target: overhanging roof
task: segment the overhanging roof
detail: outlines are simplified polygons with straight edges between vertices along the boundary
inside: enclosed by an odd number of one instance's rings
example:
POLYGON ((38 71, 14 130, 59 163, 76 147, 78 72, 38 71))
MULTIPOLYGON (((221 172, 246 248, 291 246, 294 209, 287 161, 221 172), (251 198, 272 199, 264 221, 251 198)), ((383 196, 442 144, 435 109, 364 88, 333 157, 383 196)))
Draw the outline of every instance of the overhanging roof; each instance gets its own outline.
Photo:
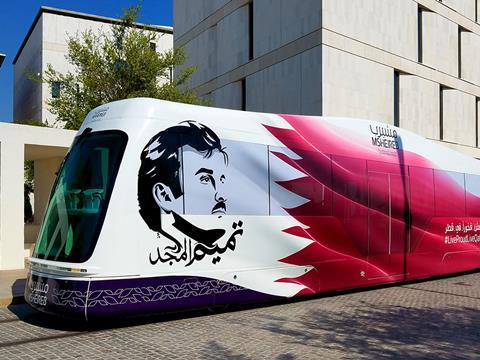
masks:
POLYGON ((77 132, 76 131, 53 128, 25 125, 6 123, 0 122, 0 143, 5 142, 19 142, 24 144, 25 148, 25 160, 35 160, 56 157, 64 157, 77 132))
POLYGON ((5 55, 0 53, 0 67, 1 67, 4 60, 6 56, 5 55))
MULTIPOLYGON (((15 64, 24 48, 37 23, 43 13, 47 13, 89 20, 111 24, 120 24, 122 23, 121 19, 99 16, 90 14, 55 8, 42 6, 39 10, 23 41, 12 63, 15 64)), ((150 25, 145 24, 141 23, 134 23, 133 27, 139 28, 147 30, 165 33, 173 34, 173 27, 166 26, 150 25)))

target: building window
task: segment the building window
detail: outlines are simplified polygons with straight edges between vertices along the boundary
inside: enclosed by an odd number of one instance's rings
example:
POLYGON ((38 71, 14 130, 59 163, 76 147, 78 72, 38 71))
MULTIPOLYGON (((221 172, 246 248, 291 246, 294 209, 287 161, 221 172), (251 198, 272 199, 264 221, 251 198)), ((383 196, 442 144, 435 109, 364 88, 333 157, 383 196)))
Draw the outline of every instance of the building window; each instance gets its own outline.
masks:
POLYGON ((246 109, 246 78, 243 78, 241 81, 241 108, 244 112, 246 109))
POLYGON ((253 60, 254 56, 254 11, 253 7, 254 5, 252 0, 247 6, 248 6, 248 31, 249 51, 249 60, 253 60))
POLYGON ((154 42, 150 42, 150 48, 152 51, 156 51, 156 43, 154 42))
POLYGON ((442 85, 440 85, 440 89, 439 106, 439 139, 442 140, 443 140, 443 121, 444 113, 443 115, 444 101, 444 91, 447 89, 442 85))
POLYGON ((479 12, 478 14, 479 10, 478 8, 479 2, 479 0, 475 0, 475 22, 477 22, 478 23, 480 19, 479 18, 479 12))
POLYGON ((418 50, 417 48, 418 56, 418 62, 421 63, 423 62, 423 12, 424 10, 420 7, 418 7, 417 22, 418 20, 417 29, 417 40, 418 50))
POLYGON ((476 132, 476 147, 479 147, 479 133, 478 135, 479 129, 479 118, 480 98, 476 98, 476 107, 475 111, 476 117, 475 115, 476 122, 475 120, 476 132))
POLYGON ((457 45, 458 52, 457 56, 458 62, 458 78, 461 78, 462 76, 462 33, 464 30, 459 25, 458 30, 458 47, 457 45))
POLYGON ((61 87, 61 83, 59 82, 53 82, 51 85, 51 94, 52 98, 58 98, 60 97, 61 87))
POLYGON ((394 126, 400 127, 400 73, 397 69, 394 72, 394 126))

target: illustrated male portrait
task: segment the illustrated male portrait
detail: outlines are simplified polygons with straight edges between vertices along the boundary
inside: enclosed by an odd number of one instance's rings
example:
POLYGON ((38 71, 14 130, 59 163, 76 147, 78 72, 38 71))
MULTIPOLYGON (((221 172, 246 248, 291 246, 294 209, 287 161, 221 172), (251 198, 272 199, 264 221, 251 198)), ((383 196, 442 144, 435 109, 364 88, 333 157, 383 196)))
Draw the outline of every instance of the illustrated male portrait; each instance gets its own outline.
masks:
POLYGON ((138 176, 138 198, 140 214, 150 229, 157 232, 160 243, 156 252, 149 255, 150 263, 167 262, 171 265, 175 262, 183 262, 187 266, 197 260, 201 260, 207 255, 217 255, 211 260, 214 264, 221 260, 219 256, 229 249, 235 250, 236 238, 242 234, 242 222, 231 222, 225 227, 225 222, 215 221, 228 213, 228 197, 224 190, 228 179, 228 155, 219 138, 211 129, 194 121, 186 121, 158 133, 150 140, 141 153, 141 164, 138 176), (212 215, 204 218, 212 224, 223 223, 223 227, 195 225, 182 215, 185 210, 185 214, 212 215))

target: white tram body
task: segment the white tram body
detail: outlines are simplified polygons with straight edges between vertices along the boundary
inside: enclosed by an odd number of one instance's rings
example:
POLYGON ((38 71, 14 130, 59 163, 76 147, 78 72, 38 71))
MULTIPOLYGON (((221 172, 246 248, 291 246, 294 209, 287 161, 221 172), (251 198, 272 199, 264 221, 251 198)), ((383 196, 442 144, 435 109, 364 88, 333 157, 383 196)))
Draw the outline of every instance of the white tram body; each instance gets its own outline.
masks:
POLYGON ((258 301, 413 279, 477 268, 480 263, 480 163, 474 159, 438 145, 403 129, 368 120, 254 113, 180 104, 158 100, 139 98, 114 102, 96 108, 87 116, 59 172, 30 264, 25 296, 28 303, 42 311, 87 318, 154 312, 239 302, 258 301))

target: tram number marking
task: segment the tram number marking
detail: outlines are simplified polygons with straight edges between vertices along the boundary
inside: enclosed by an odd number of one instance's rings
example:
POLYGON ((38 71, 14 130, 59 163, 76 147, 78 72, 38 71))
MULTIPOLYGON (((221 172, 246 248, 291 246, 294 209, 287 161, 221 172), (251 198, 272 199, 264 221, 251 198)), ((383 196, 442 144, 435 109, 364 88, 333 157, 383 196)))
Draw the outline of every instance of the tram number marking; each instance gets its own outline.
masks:
POLYGON ((30 286, 30 290, 31 292, 29 296, 29 302, 35 304, 43 306, 46 306, 47 302, 47 294, 49 289, 49 285, 45 283, 41 283, 37 281, 32 281, 30 286))

